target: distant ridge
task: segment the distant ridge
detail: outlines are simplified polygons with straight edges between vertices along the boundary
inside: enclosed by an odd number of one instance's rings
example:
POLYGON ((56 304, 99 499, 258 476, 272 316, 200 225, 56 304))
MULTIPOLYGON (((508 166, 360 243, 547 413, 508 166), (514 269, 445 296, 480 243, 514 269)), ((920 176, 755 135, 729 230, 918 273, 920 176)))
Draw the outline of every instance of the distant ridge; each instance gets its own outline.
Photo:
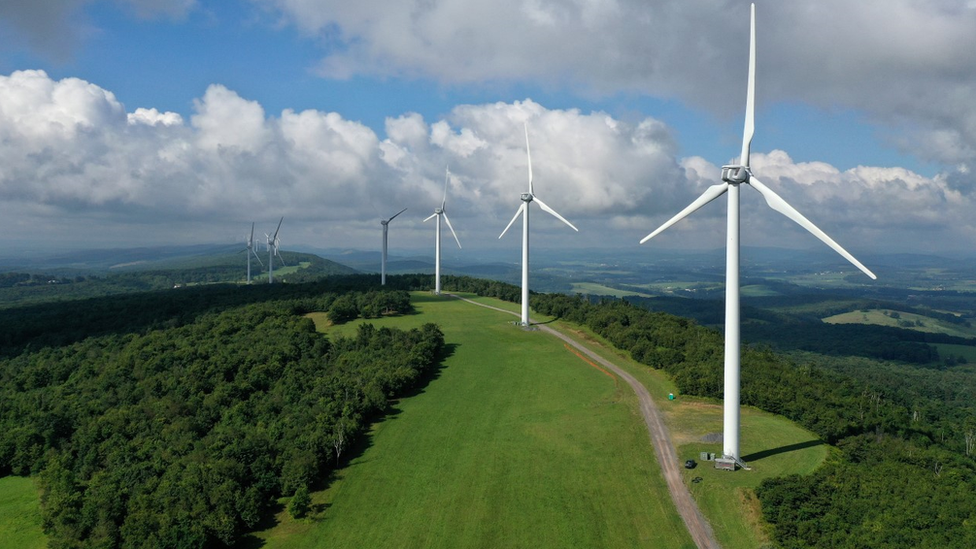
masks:
MULTIPOLYGON (((0 258, 0 271, 47 272, 61 274, 101 274, 132 272, 209 269, 225 269, 234 273, 240 268, 242 279, 247 260, 242 252, 245 244, 232 244, 147 247, 85 250, 28 258, 0 258)), ((296 265, 300 262, 308 263, 309 274, 351 274, 359 271, 355 268, 314 254, 284 251, 280 252, 288 265, 296 265)))

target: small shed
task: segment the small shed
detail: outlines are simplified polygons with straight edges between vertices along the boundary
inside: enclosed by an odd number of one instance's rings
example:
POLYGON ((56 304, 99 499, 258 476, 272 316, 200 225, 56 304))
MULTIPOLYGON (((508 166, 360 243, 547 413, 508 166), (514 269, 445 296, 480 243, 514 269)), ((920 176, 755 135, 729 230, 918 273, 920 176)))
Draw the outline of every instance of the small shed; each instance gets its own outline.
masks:
POLYGON ((733 459, 729 459, 722 457, 724 458, 717 458, 714 460, 714 464, 715 469, 734 471, 736 470, 736 461, 733 459))

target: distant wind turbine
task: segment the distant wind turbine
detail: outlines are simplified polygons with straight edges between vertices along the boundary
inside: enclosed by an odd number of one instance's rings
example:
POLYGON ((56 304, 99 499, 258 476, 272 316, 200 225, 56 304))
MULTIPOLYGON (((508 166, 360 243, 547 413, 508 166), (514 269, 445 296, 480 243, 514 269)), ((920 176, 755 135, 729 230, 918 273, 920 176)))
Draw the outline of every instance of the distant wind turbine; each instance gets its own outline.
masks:
POLYGON ((382 246, 381 269, 381 285, 385 285, 386 279, 387 252, 388 246, 388 224, 396 217, 408 209, 404 208, 388 219, 381 221, 383 231, 382 236, 382 246))
POLYGON ((269 284, 273 283, 273 264, 275 255, 279 258, 279 262, 283 264, 283 260, 282 260, 278 250, 280 243, 278 236, 283 219, 283 215, 272 237, 266 233, 267 244, 269 255, 269 284))
POLYGON ((768 187, 753 176, 750 167, 750 147, 754 132, 755 70, 756 55, 755 26, 755 4, 751 4, 750 53, 744 133, 739 164, 723 166, 721 175, 723 183, 711 186, 697 199, 687 207, 642 240, 642 244, 721 195, 728 192, 726 294, 725 333, 724 414, 723 450, 724 458, 735 461, 744 467, 739 451, 740 350, 740 336, 739 227, 739 185, 746 184, 758 191, 765 199, 769 206, 797 223, 829 246, 872 279, 876 279, 875 275, 844 249, 768 187))
POLYGON ((530 202, 536 202, 542 210, 551 214, 574 230, 578 232, 577 228, 546 204, 534 194, 531 156, 527 128, 527 124, 524 124, 528 165, 528 192, 520 194, 520 198, 523 202, 510 222, 498 237, 500 240, 519 216, 523 215, 522 260, 522 287, 521 310, 521 323, 524 327, 529 325, 529 207, 530 202))
POLYGON ((462 247, 446 213, 446 200, 447 188, 450 175, 449 168, 447 168, 446 173, 443 197, 441 206, 435 209, 433 214, 424 220, 425 222, 435 217, 437 218, 436 226, 435 249, 435 295, 441 295, 440 265, 441 249, 441 217, 443 217, 456 241, 459 249, 462 247))
POLYGON ((251 284, 251 256, 258 260, 260 265, 264 266, 259 257, 254 249, 254 224, 252 221, 252 226, 249 238, 247 240, 246 247, 243 251, 247 253, 247 283, 251 284))

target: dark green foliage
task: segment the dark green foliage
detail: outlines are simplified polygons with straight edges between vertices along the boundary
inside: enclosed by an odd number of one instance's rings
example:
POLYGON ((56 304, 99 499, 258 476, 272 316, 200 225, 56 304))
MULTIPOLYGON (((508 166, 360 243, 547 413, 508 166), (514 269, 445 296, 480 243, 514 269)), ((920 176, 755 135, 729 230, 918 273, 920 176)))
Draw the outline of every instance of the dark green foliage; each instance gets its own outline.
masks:
MULTIPOLYGON (((321 283, 282 290, 214 287, 187 293, 154 293, 89 303, 97 306, 86 313, 70 303, 59 316, 51 306, 51 318, 63 317, 71 327, 67 332, 32 336, 22 333, 0 361, 0 474, 39 474, 44 524, 55 545, 67 547, 208 547, 233 544, 243 532, 255 526, 277 496, 306 492, 335 466, 342 449, 351 445, 371 419, 386 409, 388 399, 411 389, 437 364, 444 337, 433 324, 407 332, 363 325, 356 337, 327 341, 301 313, 325 309, 336 298, 321 283), (119 310, 131 310, 134 324, 124 326, 111 317, 119 310), (89 322, 71 321, 69 313, 82 313, 89 322), (180 305, 173 307, 166 299, 172 295, 180 305)), ((404 308, 404 292, 369 292, 363 303, 383 303, 385 313, 404 308)), ((338 279, 331 289, 370 286, 371 280, 338 279)))
POLYGON ((307 486, 303 484, 297 489, 288 505, 289 514, 294 518, 302 518, 306 516, 310 509, 311 503, 311 498, 307 486))
POLYGON ((345 294, 335 299, 332 303, 328 310, 328 316, 332 322, 338 324, 347 322, 358 317, 359 312, 356 301, 355 296, 345 294))

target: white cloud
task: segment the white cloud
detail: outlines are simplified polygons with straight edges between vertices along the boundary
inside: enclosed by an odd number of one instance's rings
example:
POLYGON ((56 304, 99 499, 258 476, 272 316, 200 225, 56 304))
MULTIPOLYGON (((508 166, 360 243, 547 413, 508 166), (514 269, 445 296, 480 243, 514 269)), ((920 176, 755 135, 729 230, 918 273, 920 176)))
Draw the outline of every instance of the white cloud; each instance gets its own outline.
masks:
MULTIPOLYGON (((333 0, 256 0, 308 35, 320 37, 330 46, 319 69, 324 76, 346 79, 357 75, 422 77, 453 85, 491 82, 528 82, 546 87, 561 86, 582 95, 616 94, 627 90, 677 100, 724 115, 741 110, 744 71, 747 62, 748 0, 700 0, 498 0, 494 2, 380 0, 368 3, 333 0)), ((871 0, 853 3, 839 0, 763 3, 758 8, 760 107, 780 101, 810 103, 824 109, 856 109, 877 123, 907 131, 911 137, 891 141, 923 160, 947 163, 972 162, 976 155, 976 55, 976 12, 968 0, 871 0)))
MULTIPOLYGON (((212 85, 196 103, 188 124, 178 115, 143 107, 129 113, 111 92, 77 79, 53 80, 41 71, 20 71, 0 79, 0 211, 20 233, 7 233, 8 238, 68 241, 78 238, 133 245, 180 238, 194 242, 233 239, 249 221, 288 219, 286 245, 374 247, 380 220, 407 206, 411 210, 398 220, 397 242, 404 246, 426 246, 432 228, 420 222, 442 198, 445 165, 451 168, 448 209, 465 247, 517 245, 495 239, 514 211, 528 182, 523 123, 528 123, 536 194, 580 228, 578 235, 541 212, 532 219, 542 246, 630 246, 719 180, 720 168, 699 157, 678 158, 668 126, 651 118, 629 123, 600 112, 549 109, 533 101, 456 106, 444 119, 429 121, 412 112, 387 120, 385 137, 335 112, 285 110, 276 116, 224 86, 212 85)), ((967 167, 931 179, 899 167, 860 167, 843 171, 823 162, 795 162, 785 151, 756 152, 751 157, 755 175, 850 250, 960 249, 975 245, 967 167)), ((767 208, 757 193, 743 191, 743 242, 753 245, 817 246, 806 232, 767 208)), ((719 247, 724 233, 724 206, 712 203, 661 236, 652 246, 719 247)))
POLYGON ((177 113, 169 112, 160 113, 157 109, 153 108, 148 109, 144 108, 138 108, 134 112, 127 115, 128 124, 143 124, 153 126, 160 124, 167 126, 178 126, 183 124, 182 116, 177 113))

